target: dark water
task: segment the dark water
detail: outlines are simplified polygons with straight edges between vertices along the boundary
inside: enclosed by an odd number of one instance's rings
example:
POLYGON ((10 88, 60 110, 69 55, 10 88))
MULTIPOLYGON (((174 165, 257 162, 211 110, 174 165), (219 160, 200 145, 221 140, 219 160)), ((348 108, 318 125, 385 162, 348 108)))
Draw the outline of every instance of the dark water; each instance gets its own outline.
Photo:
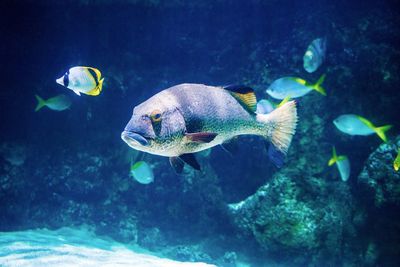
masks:
POLYGON ((2 87, 0 91, 1 130, 0 135, 0 231, 22 231, 30 229, 90 226, 97 235, 110 237, 122 243, 136 245, 179 261, 198 261, 224 266, 395 266, 400 259, 400 195, 399 174, 393 171, 392 163, 396 153, 400 96, 399 92, 400 26, 396 1, 89 1, 5 1, 0 4, 0 74, 2 87), (298 100, 299 123, 284 167, 278 170, 269 160, 262 139, 252 136, 240 137, 235 153, 231 155, 216 146, 209 155, 197 155, 203 171, 186 170, 184 175, 176 175, 169 165, 167 158, 134 152, 121 140, 120 135, 131 116, 133 107, 165 88, 185 82, 213 85, 244 84, 253 88, 258 98, 268 98, 265 90, 275 80, 284 76, 297 76, 314 83, 325 72, 327 96, 312 92, 298 100), (383 142, 376 136, 349 136, 337 130, 331 121, 346 112, 362 115, 378 126, 392 123, 393 127, 388 133, 390 149, 381 166, 366 160, 383 142), (54 82, 72 66, 91 66, 100 69, 105 79, 102 93, 98 96, 78 95, 54 82), (309 74, 303 68, 303 55, 311 41, 319 37, 327 37, 327 58, 316 72, 309 74), (35 113, 35 94, 46 98, 66 94, 73 101, 70 110, 58 112, 45 108, 35 113), (151 163, 155 176, 154 182, 148 185, 139 184, 129 176, 131 158, 151 163), (336 169, 327 167, 333 145, 351 161, 351 175, 347 182, 342 182, 336 169), (256 193, 261 186, 266 186, 265 194, 255 194, 255 202, 236 212, 227 204, 239 202, 256 193), (365 191, 359 174, 366 169, 369 177, 379 177, 377 184, 365 191))

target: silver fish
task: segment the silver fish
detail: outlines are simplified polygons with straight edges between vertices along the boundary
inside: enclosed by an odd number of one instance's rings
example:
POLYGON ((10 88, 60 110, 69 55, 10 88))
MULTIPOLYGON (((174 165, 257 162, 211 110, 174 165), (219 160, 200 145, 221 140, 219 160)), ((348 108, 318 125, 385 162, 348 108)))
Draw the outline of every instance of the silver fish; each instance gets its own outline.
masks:
POLYGON ((149 153, 169 157, 171 165, 175 168, 176 172, 181 173, 185 162, 197 170, 201 168, 192 154, 224 143, 239 135, 259 135, 270 141, 281 154, 286 153, 295 132, 297 121, 297 112, 295 102, 291 101, 268 114, 255 114, 257 101, 253 90, 249 87, 239 86, 217 87, 200 84, 181 84, 163 90, 134 108, 132 116, 121 135, 122 139, 132 148, 149 153))
POLYGON ((326 48, 326 42, 327 44, 326 38, 318 38, 314 40, 313 40, 309 46, 308 47, 303 57, 303 62, 304 68, 307 72, 311 73, 317 70, 319 67, 323 62, 325 58, 326 48))

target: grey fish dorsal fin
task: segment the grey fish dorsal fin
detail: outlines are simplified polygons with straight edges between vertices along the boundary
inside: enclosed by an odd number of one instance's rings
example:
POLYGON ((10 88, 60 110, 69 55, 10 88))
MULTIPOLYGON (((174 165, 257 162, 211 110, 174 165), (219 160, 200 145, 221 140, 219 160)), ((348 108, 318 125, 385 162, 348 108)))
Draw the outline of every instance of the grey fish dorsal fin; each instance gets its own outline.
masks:
POLYGON ((255 113, 257 106, 257 101, 255 93, 253 89, 247 86, 241 85, 230 85, 226 86, 221 87, 230 92, 233 97, 247 110, 251 113, 255 113))

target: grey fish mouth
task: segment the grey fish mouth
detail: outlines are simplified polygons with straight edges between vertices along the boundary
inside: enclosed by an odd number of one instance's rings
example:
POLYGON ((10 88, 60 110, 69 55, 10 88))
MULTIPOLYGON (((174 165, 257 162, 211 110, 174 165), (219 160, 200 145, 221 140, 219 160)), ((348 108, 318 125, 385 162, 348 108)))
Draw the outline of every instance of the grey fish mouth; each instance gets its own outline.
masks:
POLYGON ((129 131, 127 131, 126 130, 121 133, 121 137, 125 142, 129 144, 132 141, 134 141, 138 143, 143 146, 145 146, 149 145, 149 142, 147 138, 142 135, 138 133, 129 131))

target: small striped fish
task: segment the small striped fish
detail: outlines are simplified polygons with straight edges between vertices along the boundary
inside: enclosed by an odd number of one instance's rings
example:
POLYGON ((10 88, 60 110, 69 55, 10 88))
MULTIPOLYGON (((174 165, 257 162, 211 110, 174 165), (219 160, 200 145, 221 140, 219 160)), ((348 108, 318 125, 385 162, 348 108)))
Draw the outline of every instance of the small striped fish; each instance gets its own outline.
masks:
POLYGON ((56 80, 57 83, 70 89, 78 95, 81 93, 93 96, 99 95, 102 89, 104 78, 101 77, 101 72, 96 68, 80 66, 76 66, 69 69, 63 76, 56 80))

